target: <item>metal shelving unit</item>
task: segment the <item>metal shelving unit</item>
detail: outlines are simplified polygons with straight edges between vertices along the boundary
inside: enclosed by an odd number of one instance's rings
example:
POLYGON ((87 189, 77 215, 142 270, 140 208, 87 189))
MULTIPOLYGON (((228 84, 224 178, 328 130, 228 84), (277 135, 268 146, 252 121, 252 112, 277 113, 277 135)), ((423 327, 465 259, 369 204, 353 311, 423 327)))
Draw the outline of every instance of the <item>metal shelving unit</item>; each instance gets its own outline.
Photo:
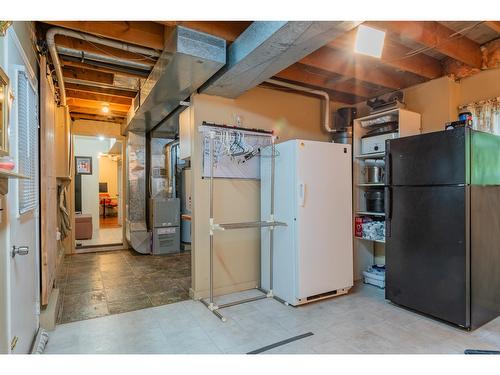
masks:
POLYGON ((366 238, 360 237, 355 236, 354 238, 359 239, 357 240, 371 241, 373 242, 385 244, 385 241, 383 240, 378 240, 366 238))
MULTIPOLYGON (((371 114, 354 120, 353 125, 353 181, 358 182, 353 189, 353 194, 354 216, 365 216, 375 220, 381 220, 385 219, 385 213, 374 212, 369 210, 366 203, 365 192, 371 189, 384 189, 384 184, 371 184, 365 183, 363 171, 366 165, 367 160, 373 159, 380 160, 384 160, 385 156, 385 152, 380 151, 364 154, 362 154, 362 138, 372 127, 363 126, 363 122, 374 120, 375 124, 379 118, 390 115, 398 122, 398 137, 403 137, 413 135, 420 134, 421 130, 421 118, 420 114, 401 108, 396 108, 387 111, 371 114)), ((381 264, 385 263, 385 242, 383 239, 379 240, 372 240, 354 236, 354 250, 356 255, 355 274, 355 278, 362 279, 362 272, 368 267, 376 263, 381 264)))
POLYGON ((271 135, 271 145, 272 149, 271 162, 271 207, 269 221, 237 222, 239 223, 216 223, 214 219, 214 159, 214 142, 217 131, 212 129, 209 133, 210 140, 209 145, 210 171, 209 182, 210 210, 209 226, 210 228, 210 243, 209 247, 210 255, 210 274, 209 285, 210 293, 208 301, 205 299, 199 299, 211 312, 224 322, 227 320, 219 311, 224 308, 250 302, 268 298, 272 298, 286 305, 287 303, 273 294, 273 254, 274 228, 281 226, 287 226, 287 223, 275 221, 274 216, 274 193, 275 159, 276 155, 275 144, 275 137, 271 135), (269 228, 270 232, 270 287, 267 291, 259 287, 255 288, 264 294, 263 295, 218 305, 214 302, 214 284, 213 282, 214 268, 213 262, 214 258, 214 235, 216 231, 237 230, 247 229, 250 228, 269 228))
POLYGON ((362 154, 355 156, 356 159, 370 159, 379 158, 383 158, 385 157, 385 153, 383 152, 376 152, 378 153, 362 154))
POLYGON ((384 187, 384 184, 382 183, 360 183, 356 185, 359 187, 384 187))
POLYGON ((365 211, 356 211, 356 214, 359 215, 375 216, 384 217, 385 215, 385 213, 365 211))

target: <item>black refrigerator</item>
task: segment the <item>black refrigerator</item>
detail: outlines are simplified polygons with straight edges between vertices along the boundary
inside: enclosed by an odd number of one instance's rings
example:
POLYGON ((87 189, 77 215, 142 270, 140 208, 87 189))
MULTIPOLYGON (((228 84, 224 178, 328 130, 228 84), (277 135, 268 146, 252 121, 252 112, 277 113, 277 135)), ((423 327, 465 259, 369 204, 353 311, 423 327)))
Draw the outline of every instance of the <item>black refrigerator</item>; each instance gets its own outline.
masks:
POLYGON ((466 128, 450 130, 391 140, 386 141, 385 209, 386 219, 386 298, 394 303, 468 329, 474 329, 500 315, 500 137, 466 128))

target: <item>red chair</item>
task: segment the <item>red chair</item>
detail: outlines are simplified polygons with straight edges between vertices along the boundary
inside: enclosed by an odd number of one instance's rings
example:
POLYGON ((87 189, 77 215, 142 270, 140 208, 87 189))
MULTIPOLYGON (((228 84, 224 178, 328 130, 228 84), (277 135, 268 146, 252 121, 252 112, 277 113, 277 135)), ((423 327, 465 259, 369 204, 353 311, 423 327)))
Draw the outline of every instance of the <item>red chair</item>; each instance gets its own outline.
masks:
POLYGON ((106 216, 106 208, 111 209, 113 209, 118 206, 118 202, 116 198, 111 198, 109 194, 110 193, 99 193, 99 198, 100 204, 103 208, 103 218, 107 217, 106 216))

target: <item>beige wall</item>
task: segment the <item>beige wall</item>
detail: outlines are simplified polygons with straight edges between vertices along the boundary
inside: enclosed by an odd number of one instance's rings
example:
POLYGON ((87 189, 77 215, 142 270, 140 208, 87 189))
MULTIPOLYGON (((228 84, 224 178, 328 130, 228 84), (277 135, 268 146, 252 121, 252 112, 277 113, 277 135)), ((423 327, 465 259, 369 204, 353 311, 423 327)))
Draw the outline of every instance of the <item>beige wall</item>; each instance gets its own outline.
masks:
POLYGON ((98 159, 99 163, 99 182, 107 182, 108 186, 108 194, 113 197, 117 196, 118 192, 117 177, 118 179, 118 170, 117 161, 105 156, 102 156, 98 159))
MULTIPOLYGON (((193 138, 191 164, 193 178, 192 277, 194 297, 207 296, 209 283, 209 198, 208 181, 201 178, 202 157, 201 146, 201 138, 197 130, 203 121, 225 124, 234 124, 236 115, 240 116, 244 127, 275 130, 280 141, 296 138, 327 141, 329 137, 320 130, 321 104, 319 99, 262 88, 256 88, 234 100, 205 95, 195 95, 192 99, 192 115, 191 122, 193 138)), ((260 262, 260 231, 251 229, 216 233, 214 240, 215 247, 214 264, 215 273, 214 280, 216 295, 251 288, 258 285, 260 262)), ((217 179, 215 182, 214 209, 215 222, 251 221, 260 219, 260 185, 258 181, 217 179)))
POLYGON ((462 105, 481 100, 489 99, 500 96, 500 68, 488 70, 462 80, 460 84, 461 88, 458 101, 458 105, 462 105))
POLYGON ((121 137, 121 125, 117 123, 103 122, 99 121, 85 120, 75 120, 72 124, 72 133, 75 135, 99 136, 119 138, 121 137))

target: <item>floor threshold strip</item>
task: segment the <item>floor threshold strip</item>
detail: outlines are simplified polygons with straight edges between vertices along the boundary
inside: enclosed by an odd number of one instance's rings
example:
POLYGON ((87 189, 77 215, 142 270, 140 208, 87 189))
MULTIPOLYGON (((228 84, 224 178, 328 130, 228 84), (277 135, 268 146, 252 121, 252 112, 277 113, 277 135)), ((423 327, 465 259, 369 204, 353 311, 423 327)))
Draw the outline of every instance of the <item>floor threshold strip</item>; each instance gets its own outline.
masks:
POLYGON ((247 353, 248 354, 259 354, 277 347, 282 346, 295 341, 314 335, 313 334, 312 332, 309 332, 289 338, 260 348, 247 353))

